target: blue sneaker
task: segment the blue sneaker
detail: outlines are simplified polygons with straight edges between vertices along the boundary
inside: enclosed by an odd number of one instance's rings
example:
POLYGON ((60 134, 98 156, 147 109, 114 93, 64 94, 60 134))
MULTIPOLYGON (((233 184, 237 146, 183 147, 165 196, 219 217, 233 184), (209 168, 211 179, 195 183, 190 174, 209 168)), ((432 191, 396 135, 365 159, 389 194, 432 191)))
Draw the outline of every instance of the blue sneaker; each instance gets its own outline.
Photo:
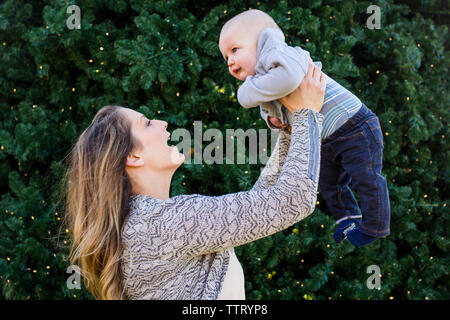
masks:
POLYGON ((373 237, 365 234, 360 231, 358 227, 348 231, 347 236, 348 240, 354 245, 358 247, 364 246, 369 244, 373 242, 377 239, 377 237, 373 237))
POLYGON ((340 243, 344 240, 346 239, 348 233, 356 228, 360 225, 361 221, 361 219, 357 218, 359 219, 347 219, 338 224, 338 226, 336 230, 335 231, 333 236, 336 243, 340 243))

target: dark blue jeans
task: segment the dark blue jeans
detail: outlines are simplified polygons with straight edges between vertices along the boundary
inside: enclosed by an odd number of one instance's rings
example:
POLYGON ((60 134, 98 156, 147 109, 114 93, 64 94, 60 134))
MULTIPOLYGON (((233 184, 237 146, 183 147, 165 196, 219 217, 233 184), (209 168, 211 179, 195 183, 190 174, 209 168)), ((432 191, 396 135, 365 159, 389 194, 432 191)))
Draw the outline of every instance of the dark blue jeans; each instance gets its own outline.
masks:
POLYGON ((322 195, 329 209, 332 213, 336 221, 343 220, 347 218, 362 216, 360 231, 370 236, 377 237, 385 236, 390 234, 390 203, 386 179, 381 175, 383 152, 383 136, 378 118, 368 107, 363 104, 359 111, 327 138, 322 141, 321 152, 321 162, 319 184, 322 195), (352 181, 352 187, 356 192, 360 201, 360 208, 349 186, 352 181))

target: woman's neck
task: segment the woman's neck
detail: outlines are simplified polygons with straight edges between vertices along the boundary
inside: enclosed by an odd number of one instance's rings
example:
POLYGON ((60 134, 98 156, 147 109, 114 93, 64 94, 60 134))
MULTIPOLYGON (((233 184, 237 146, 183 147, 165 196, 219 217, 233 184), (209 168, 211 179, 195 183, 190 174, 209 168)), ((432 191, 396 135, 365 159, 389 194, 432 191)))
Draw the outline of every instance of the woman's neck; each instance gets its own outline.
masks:
POLYGON ((165 200, 169 199, 169 195, 171 182, 172 178, 174 172, 162 171, 155 172, 155 171, 146 172, 142 171, 130 175, 132 183, 132 194, 144 194, 156 199, 165 200))

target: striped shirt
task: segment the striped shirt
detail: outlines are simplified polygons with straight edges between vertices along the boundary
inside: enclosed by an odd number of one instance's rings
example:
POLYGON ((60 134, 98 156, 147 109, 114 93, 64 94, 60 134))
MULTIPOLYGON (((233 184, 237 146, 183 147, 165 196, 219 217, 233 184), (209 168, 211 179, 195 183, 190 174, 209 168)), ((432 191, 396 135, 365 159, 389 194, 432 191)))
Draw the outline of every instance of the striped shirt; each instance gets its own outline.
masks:
POLYGON ((320 113, 324 115, 323 127, 321 135, 321 138, 324 139, 332 134, 346 122, 350 118, 360 110, 362 103, 357 97, 327 75, 325 75, 327 83, 326 88, 324 102, 320 113))

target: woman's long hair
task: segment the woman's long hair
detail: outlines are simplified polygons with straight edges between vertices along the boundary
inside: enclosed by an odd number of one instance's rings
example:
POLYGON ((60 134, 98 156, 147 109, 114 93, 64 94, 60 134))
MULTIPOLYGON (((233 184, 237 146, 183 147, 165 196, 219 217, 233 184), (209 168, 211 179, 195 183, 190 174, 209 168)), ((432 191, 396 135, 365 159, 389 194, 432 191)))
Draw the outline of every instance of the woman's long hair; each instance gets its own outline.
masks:
POLYGON ((127 156, 132 152, 136 144, 131 133, 131 123, 120 110, 119 106, 106 106, 99 110, 89 127, 82 133, 70 154, 69 167, 66 174, 67 188, 65 217, 72 240, 69 256, 70 263, 79 266, 84 280, 84 284, 96 299, 124 299, 120 262, 123 250, 121 242, 121 234, 125 219, 128 215, 131 192, 131 183, 125 169, 127 156))

